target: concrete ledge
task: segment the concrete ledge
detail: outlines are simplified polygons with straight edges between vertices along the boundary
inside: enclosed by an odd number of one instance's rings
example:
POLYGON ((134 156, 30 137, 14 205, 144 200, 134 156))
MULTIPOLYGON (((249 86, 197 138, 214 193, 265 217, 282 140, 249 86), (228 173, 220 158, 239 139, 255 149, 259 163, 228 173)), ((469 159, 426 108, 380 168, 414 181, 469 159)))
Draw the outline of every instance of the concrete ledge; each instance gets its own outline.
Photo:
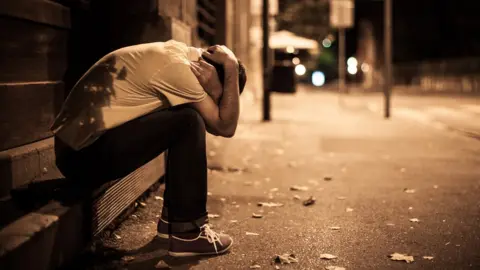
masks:
POLYGON ((8 195, 10 190, 33 182, 44 181, 51 179, 56 179, 64 177, 59 171, 55 164, 54 143, 53 137, 51 137, 40 141, 0 152, 0 198, 8 195))
POLYGON ((94 192, 97 196, 92 197, 92 191, 79 190, 78 186, 66 191, 65 199, 57 199, 40 208, 25 215, 4 227, 0 232, 0 269, 20 269, 24 270, 35 269, 56 269, 68 262, 81 253, 93 236, 101 231, 124 210, 164 175, 164 158, 163 154, 124 178, 113 183, 105 186, 94 192))

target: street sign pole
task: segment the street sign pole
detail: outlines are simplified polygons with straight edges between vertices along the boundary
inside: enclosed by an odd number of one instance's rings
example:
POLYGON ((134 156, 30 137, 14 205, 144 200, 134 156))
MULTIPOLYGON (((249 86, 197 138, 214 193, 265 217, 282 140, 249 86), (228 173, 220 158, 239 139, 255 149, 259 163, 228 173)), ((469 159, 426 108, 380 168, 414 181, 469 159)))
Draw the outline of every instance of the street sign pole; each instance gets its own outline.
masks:
POLYGON ((354 0, 330 0, 330 26, 338 29, 338 68, 339 84, 338 82, 339 93, 344 93, 346 86, 346 67, 345 69, 346 59, 345 55, 346 53, 346 44, 345 29, 353 27, 354 23, 354 0))
POLYGON ((391 99, 392 77, 392 0, 384 0, 384 49, 385 47, 384 54, 385 52, 384 59, 385 59, 384 66, 384 94, 385 98, 384 115, 385 118, 390 118, 391 99))
POLYGON ((270 110, 271 112, 271 102, 269 84, 270 67, 269 58, 269 0, 263 0, 262 20, 263 26, 263 48, 262 52, 263 66, 263 121, 270 121, 271 119, 270 110))
POLYGON ((338 87, 339 85, 339 93, 345 93, 345 82, 346 78, 345 65, 346 60, 345 59, 345 50, 346 52, 345 45, 345 28, 339 28, 339 44, 338 48, 339 60, 338 66, 339 82, 338 87))

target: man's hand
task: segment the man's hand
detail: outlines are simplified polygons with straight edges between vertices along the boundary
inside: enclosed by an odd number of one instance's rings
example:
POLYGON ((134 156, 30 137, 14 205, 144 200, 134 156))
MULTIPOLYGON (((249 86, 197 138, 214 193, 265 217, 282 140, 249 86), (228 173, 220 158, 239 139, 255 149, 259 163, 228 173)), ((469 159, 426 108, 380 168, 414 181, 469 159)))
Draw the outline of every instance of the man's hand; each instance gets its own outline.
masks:
POLYGON ((238 62, 236 57, 232 51, 225 46, 221 45, 216 45, 209 47, 206 52, 205 50, 202 55, 202 56, 207 58, 217 63, 221 64, 225 66, 238 66, 238 62))
POLYGON ((203 88, 212 98, 217 105, 221 97, 223 92, 223 88, 216 71, 215 67, 203 60, 196 62, 191 62, 191 69, 197 78, 200 84, 203 88))

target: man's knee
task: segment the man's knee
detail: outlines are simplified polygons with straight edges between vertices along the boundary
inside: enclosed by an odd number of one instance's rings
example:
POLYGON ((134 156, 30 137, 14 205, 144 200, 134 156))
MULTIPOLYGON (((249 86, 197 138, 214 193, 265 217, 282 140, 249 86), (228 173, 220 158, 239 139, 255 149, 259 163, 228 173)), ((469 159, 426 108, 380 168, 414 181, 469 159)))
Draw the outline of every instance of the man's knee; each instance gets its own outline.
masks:
POLYGON ((181 115, 181 121, 187 125, 188 125, 190 129, 201 133, 205 133, 205 123, 203 117, 195 110, 191 108, 182 108, 179 112, 181 115))

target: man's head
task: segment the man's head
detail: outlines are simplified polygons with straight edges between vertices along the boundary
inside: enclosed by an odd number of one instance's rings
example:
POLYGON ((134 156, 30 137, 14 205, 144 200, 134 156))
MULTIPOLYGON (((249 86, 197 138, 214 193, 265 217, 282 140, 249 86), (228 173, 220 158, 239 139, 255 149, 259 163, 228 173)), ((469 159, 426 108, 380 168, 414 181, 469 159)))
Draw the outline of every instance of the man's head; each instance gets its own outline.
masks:
MULTIPOLYGON (((240 94, 243 92, 247 79, 246 71, 245 67, 240 60, 236 60, 238 61, 239 70, 238 68, 239 88, 240 94)), ((203 57, 204 60, 213 66, 214 66, 219 77, 219 79, 222 85, 224 84, 225 72, 223 66, 223 65, 217 63, 212 60, 208 59, 207 57, 203 57)))

